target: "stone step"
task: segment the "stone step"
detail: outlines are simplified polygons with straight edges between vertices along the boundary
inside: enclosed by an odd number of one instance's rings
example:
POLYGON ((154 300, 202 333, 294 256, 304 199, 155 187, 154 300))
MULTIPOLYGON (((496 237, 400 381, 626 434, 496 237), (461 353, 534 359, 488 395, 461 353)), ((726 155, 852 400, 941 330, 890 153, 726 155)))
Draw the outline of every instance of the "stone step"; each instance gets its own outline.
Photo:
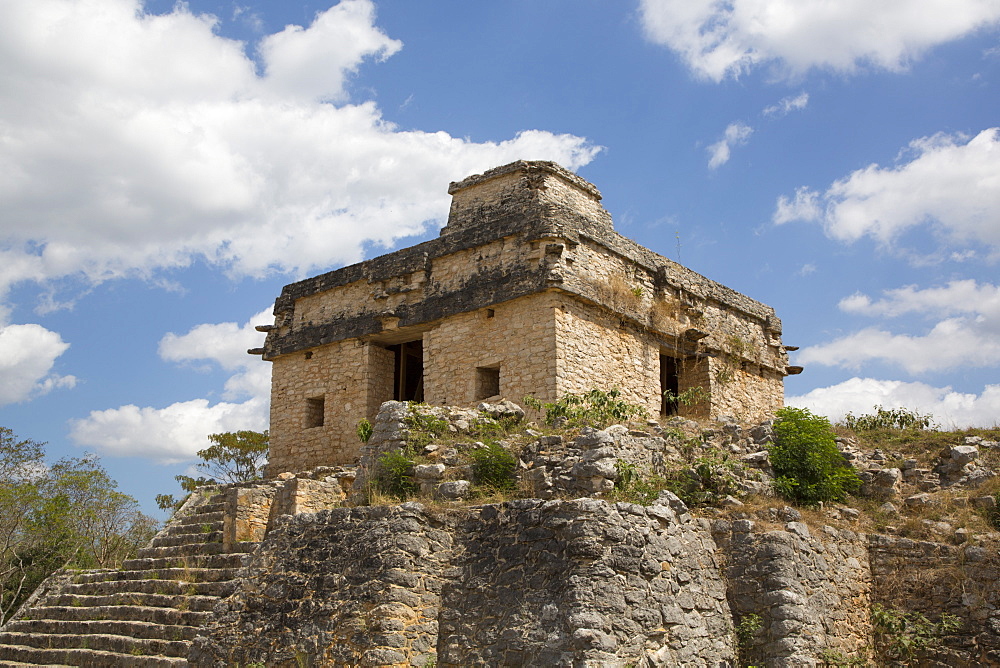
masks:
MULTIPOLYGON (((209 594, 184 594, 118 592, 101 594, 66 593, 48 597, 43 602, 46 607, 70 607, 84 609, 91 607, 112 607, 125 606, 167 608, 197 612, 210 612, 219 600, 221 595, 209 594)), ((226 595, 232 592, 234 583, 206 583, 202 586, 211 585, 226 595)))
POLYGON ((76 606, 43 605, 31 609, 29 613, 31 620, 53 620, 76 621, 102 620, 140 621, 166 625, 199 626, 211 620, 211 613, 207 611, 197 611, 172 607, 160 607, 137 605, 105 605, 84 607, 76 606))
POLYGON ((246 553, 219 553, 207 555, 202 554, 177 557, 152 557, 132 559, 124 561, 120 567, 124 570, 157 570, 167 568, 238 568, 242 566, 247 558, 246 553))
POLYGON ((191 641, 199 631, 198 627, 188 625, 160 624, 149 621, 110 619, 69 620, 51 619, 36 619, 14 620, 5 627, 5 632, 30 634, 34 635, 41 634, 53 636, 120 636, 138 640, 191 641))
POLYGON ((162 538, 168 536, 174 537, 181 535, 201 535, 210 534, 222 531, 224 522, 221 520, 216 521, 209 521, 197 523, 169 525, 160 531, 155 538, 162 538))
POLYGON ((197 513, 192 514, 200 514, 216 512, 224 512, 226 505, 225 500, 221 497, 212 497, 220 499, 217 501, 208 501, 197 508, 197 513))
POLYGON ((213 582, 233 579, 239 569, 231 567, 229 568, 167 568, 139 570, 111 571, 107 570, 82 572, 73 576, 72 582, 76 584, 95 582, 115 582, 133 580, 155 580, 185 582, 213 582))
POLYGON ((5 644, 0 638, 0 657, 4 658, 3 666, 82 666, 96 668, 170 668, 187 666, 186 658, 179 657, 147 656, 89 649, 43 649, 13 644, 5 644))
POLYGON ((193 544, 222 543, 223 533, 220 529, 216 531, 191 533, 169 534, 160 533, 150 543, 150 547, 166 547, 193 544))
POLYGON ((234 581, 221 579, 216 581, 184 582, 173 580, 151 579, 147 580, 125 580, 67 583, 60 593, 80 595, 144 594, 156 594, 173 596, 184 595, 198 595, 219 596, 228 595, 234 585, 234 581))
POLYGON ((163 547, 150 547, 140 548, 137 554, 137 558, 160 558, 193 556, 242 552, 237 546, 227 551, 221 542, 216 543, 175 545, 163 547))
POLYGON ((219 511, 203 512, 199 512, 188 515, 175 521, 169 521, 167 526, 186 525, 199 525, 207 523, 222 522, 224 519, 224 511, 220 509, 219 511))
POLYGON ((93 634, 83 635, 75 633, 64 634, 50 633, 29 633, 10 631, 0 632, 0 644, 18 645, 40 649, 55 649, 59 650, 74 649, 104 651, 136 656, 147 656, 186 657, 190 648, 191 642, 182 640, 168 640, 148 638, 135 638, 112 634, 93 634))

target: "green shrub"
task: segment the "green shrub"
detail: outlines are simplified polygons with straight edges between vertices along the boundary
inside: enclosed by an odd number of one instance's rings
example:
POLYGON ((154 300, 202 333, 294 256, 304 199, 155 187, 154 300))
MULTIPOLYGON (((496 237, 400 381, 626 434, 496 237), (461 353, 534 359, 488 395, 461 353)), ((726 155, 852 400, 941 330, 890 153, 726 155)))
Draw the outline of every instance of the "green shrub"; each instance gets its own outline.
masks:
POLYGON ((735 491, 735 477, 733 473, 733 464, 727 458, 708 454, 694 459, 690 466, 667 474, 666 488, 673 492, 688 506, 709 505, 716 503, 735 491))
POLYGON ((361 442, 366 443, 369 441, 373 433, 373 424, 366 418, 362 418, 358 423, 356 427, 356 434, 361 442))
POLYGON ((614 388, 608 391, 594 389, 582 394, 567 394, 554 403, 543 403, 533 397, 525 397, 524 403, 531 408, 545 411, 544 422, 552 427, 559 424, 569 427, 591 426, 597 428, 601 428, 620 423, 625 423, 643 416, 647 413, 643 407, 629 403, 620 398, 620 389, 614 388))
POLYGON ((875 413, 855 416, 850 412, 846 414, 841 423, 845 426, 856 431, 868 431, 880 429, 928 429, 933 427, 933 416, 929 414, 923 415, 911 410, 902 408, 896 409, 886 409, 879 405, 875 407, 875 413))
POLYGON ((379 456, 375 479, 376 488, 386 494, 404 500, 415 493, 418 487, 414 479, 414 461, 408 452, 402 451, 388 451, 379 456))
POLYGON ((902 611, 874 604, 871 614, 875 635, 877 653, 882 660, 903 661, 908 665, 918 652, 938 642, 944 636, 959 629, 963 623, 958 617, 948 614, 942 614, 938 622, 933 622, 920 613, 902 611))
POLYGON ((861 481, 855 472, 845 461, 837 448, 828 418, 815 415, 806 409, 787 407, 778 411, 774 429, 776 442, 770 449, 770 460, 776 475, 775 488, 781 495, 792 501, 806 505, 814 505, 820 502, 842 501, 861 486, 861 481))
POLYGON ((763 627, 763 621, 762 617, 754 613, 750 613, 743 616, 736 625, 734 630, 737 642, 737 649, 740 665, 748 666, 751 652, 756 637, 763 627))
POLYGON ((648 505, 655 501, 661 491, 668 489, 668 481, 660 475, 642 476, 636 464, 618 459, 615 464, 618 476, 616 480, 614 489, 611 493, 611 498, 618 501, 623 501, 640 505, 648 505))
POLYGON ((514 473, 518 462, 514 455, 498 443, 490 442, 484 447, 471 451, 473 474, 478 484, 501 490, 509 490, 515 486, 514 473))

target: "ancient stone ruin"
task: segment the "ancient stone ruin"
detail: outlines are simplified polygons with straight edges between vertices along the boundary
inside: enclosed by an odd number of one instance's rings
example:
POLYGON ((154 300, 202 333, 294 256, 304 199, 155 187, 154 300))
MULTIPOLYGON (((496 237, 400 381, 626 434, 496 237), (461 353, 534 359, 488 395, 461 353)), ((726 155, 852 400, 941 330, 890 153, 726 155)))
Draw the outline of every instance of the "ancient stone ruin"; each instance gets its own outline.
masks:
POLYGON ((938 454, 863 450, 852 438, 837 438, 840 454, 863 481, 857 506, 792 509, 774 495, 770 452, 784 375, 791 373, 774 311, 616 235, 592 185, 550 163, 519 162, 452 184, 452 216, 439 239, 285 287, 261 355, 274 363, 269 479, 197 489, 147 547, 117 570, 58 571, 0 629, 0 665, 268 667, 486 666, 786 668, 859 665, 1000 666, 1000 508, 982 486, 1000 470, 1000 440, 958 435, 938 454), (543 403, 588 390, 614 388, 640 411, 616 424, 562 423, 508 401, 531 395, 543 403), (883 608, 936 629, 933 644, 913 645, 913 636, 875 623, 883 608), (501 493, 487 482, 476 458, 493 449, 510 463, 501 493), (374 422, 364 443, 354 427, 364 417, 374 422))
POLYGON ((452 206, 440 238, 286 286, 275 304, 275 324, 257 327, 268 334, 264 348, 251 350, 272 363, 270 474, 352 462, 358 455, 354 427, 361 418, 373 419, 384 400, 416 400, 438 405, 467 405, 503 397, 517 402, 529 395, 545 402, 593 388, 620 388, 626 400, 644 406, 651 415, 680 415, 707 418, 728 415, 747 422, 763 420, 783 405, 783 376, 800 370, 790 366, 781 339, 781 324, 773 309, 704 277, 617 234, 596 187, 552 162, 518 161, 451 184, 452 206), (676 395, 698 400, 677 403, 676 395))

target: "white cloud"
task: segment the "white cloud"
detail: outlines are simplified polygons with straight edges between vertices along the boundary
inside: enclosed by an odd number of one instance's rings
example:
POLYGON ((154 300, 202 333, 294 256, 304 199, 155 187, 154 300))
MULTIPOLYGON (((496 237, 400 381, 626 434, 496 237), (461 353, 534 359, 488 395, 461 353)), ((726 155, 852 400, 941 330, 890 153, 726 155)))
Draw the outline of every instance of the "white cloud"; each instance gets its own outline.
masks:
POLYGON ((943 315, 958 314, 973 314, 978 319, 986 319, 1000 323, 1000 286, 989 284, 980 284, 972 279, 950 281, 946 286, 923 289, 912 286, 883 291, 884 297, 876 302, 861 292, 841 300, 839 307, 846 312, 874 316, 894 317, 910 313, 943 315))
POLYGON ((957 39, 982 27, 996 24, 1000 19, 1000 5, 994 0, 884 0, 879 3, 856 0, 731 0, 641 0, 641 20, 649 39, 673 49, 698 76, 716 81, 745 73, 761 65, 772 63, 782 72, 794 76, 813 68, 824 68, 853 73, 861 64, 893 71, 901 70, 931 47, 957 39))
POLYGON ((447 216, 447 182, 517 159, 553 159, 573 170, 590 161, 599 150, 580 137, 529 129, 505 141, 477 143, 440 132, 402 131, 383 119, 375 104, 348 102, 345 84, 363 61, 388 57, 401 47, 375 26, 371 0, 346 0, 319 15, 308 28, 291 27, 260 40, 261 75, 244 52, 246 45, 214 34, 214 18, 192 14, 182 2, 165 15, 146 15, 137 0, 8 0, 0 4, 0 24, 18 28, 0 32, 0 202, 0 294, 15 282, 81 277, 93 283, 123 276, 154 277, 157 269, 187 266, 200 258, 240 277, 278 270, 303 274, 361 258, 363 244, 387 245, 447 216))
POLYGON ((804 109, 808 105, 809 96, 807 92, 803 92, 794 97, 786 97, 782 99, 775 105, 766 107, 762 113, 767 116, 784 116, 791 112, 804 109))
POLYGON ((857 414, 872 413, 875 406, 880 405, 886 408, 904 408, 933 416, 936 423, 943 428, 959 428, 972 426, 993 427, 1000 423, 1000 385, 987 385, 980 395, 953 391, 951 387, 935 387, 919 382, 907 382, 856 377, 833 386, 815 389, 803 395, 785 398, 788 405, 807 408, 815 413, 827 416, 834 421, 840 420, 848 411, 857 414))
POLYGON ((887 246, 907 229, 920 225, 931 225, 953 243, 977 242, 1000 248, 1000 139, 1000 128, 989 128, 967 142, 963 137, 940 134, 915 140, 909 145, 914 158, 895 167, 871 165, 835 182, 822 194, 807 188, 799 188, 793 198, 779 197, 773 220, 778 224, 799 220, 820 222, 829 236, 840 241, 852 242, 867 234, 887 246))
POLYGON ((1000 364, 1000 287, 990 284, 978 284, 973 280, 958 280, 941 287, 921 289, 911 286, 885 291, 883 299, 875 301, 860 292, 840 301, 840 308, 846 312, 878 317, 895 317, 907 314, 918 314, 937 320, 930 330, 918 335, 894 333, 878 327, 869 327, 824 344, 804 348, 797 356, 797 362, 803 364, 815 363, 857 369, 865 362, 879 360, 895 364, 913 374, 967 367, 986 367, 1000 364))
POLYGON ((731 147, 738 145, 745 145, 753 131, 751 127, 739 121, 728 125, 721 140, 707 147, 708 152, 710 157, 708 165, 710 169, 714 169, 729 161, 731 155, 731 147))
POLYGON ((70 436, 78 445, 95 447, 103 454, 113 456, 139 456, 165 464, 181 462, 194 458, 198 450, 209 447, 208 434, 245 429, 260 430, 267 428, 267 407, 257 398, 241 403, 222 402, 211 405, 204 398, 172 404, 164 409, 127 405, 119 408, 91 412, 87 418, 70 422, 70 436))
POLYGON ((243 325, 233 322, 199 325, 182 335, 169 333, 160 340, 159 353, 164 360, 181 363, 203 361, 212 362, 233 373, 225 384, 224 401, 213 404, 204 399, 177 402, 164 408, 129 406, 90 412, 87 418, 71 421, 71 438, 80 445, 93 447, 106 455, 146 457, 164 463, 180 462, 194 457, 197 451, 208 446, 207 434, 244 429, 258 430, 267 429, 271 366, 256 356, 247 354, 247 349, 262 346, 264 334, 254 331, 254 325, 274 322, 270 307, 253 316, 243 325))
POLYGON ((52 372, 55 360, 69 348, 69 344, 64 342, 59 334, 36 324, 0 325, 0 400, 0 406, 24 401, 47 393, 56 388, 73 388, 77 379, 71 375, 62 376, 52 372))

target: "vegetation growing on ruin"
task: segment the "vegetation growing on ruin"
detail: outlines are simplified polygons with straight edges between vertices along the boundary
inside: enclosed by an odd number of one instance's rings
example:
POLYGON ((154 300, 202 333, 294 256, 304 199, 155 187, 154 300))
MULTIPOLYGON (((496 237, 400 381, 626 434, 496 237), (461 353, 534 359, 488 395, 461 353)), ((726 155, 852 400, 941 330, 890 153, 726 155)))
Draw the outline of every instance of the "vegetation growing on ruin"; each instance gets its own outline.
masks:
POLYGON ((373 434, 374 428, 371 422, 367 418, 363 418, 357 423, 356 430, 356 434, 358 437, 360 442, 367 443, 373 434))
POLYGON ((472 473, 477 484, 501 491, 514 490, 516 483, 514 476, 517 465, 517 459, 512 453, 497 442, 489 442, 482 447, 471 451, 472 465, 472 473))
POLYGON ((776 442, 770 449, 770 459, 776 475, 774 486, 778 493, 790 500, 805 505, 814 505, 822 502, 846 500, 847 496, 860 488, 861 480, 839 452, 829 420, 802 408, 787 407, 777 411, 774 429, 776 442))
POLYGON ((885 665, 918 665, 913 662, 922 651, 940 642, 944 636, 957 630, 963 625, 957 616, 945 613, 935 622, 918 612, 908 612, 893 608, 888 608, 876 603, 872 608, 872 620, 875 636, 877 658, 885 665))
POLYGON ((551 403, 543 403, 533 397, 525 397, 524 402, 528 407, 544 412, 544 422, 551 427, 588 427, 602 428, 615 424, 624 424, 645 416, 646 412, 643 407, 630 403, 621 398, 621 392, 617 387, 607 391, 593 389, 581 394, 568 394, 551 403))

